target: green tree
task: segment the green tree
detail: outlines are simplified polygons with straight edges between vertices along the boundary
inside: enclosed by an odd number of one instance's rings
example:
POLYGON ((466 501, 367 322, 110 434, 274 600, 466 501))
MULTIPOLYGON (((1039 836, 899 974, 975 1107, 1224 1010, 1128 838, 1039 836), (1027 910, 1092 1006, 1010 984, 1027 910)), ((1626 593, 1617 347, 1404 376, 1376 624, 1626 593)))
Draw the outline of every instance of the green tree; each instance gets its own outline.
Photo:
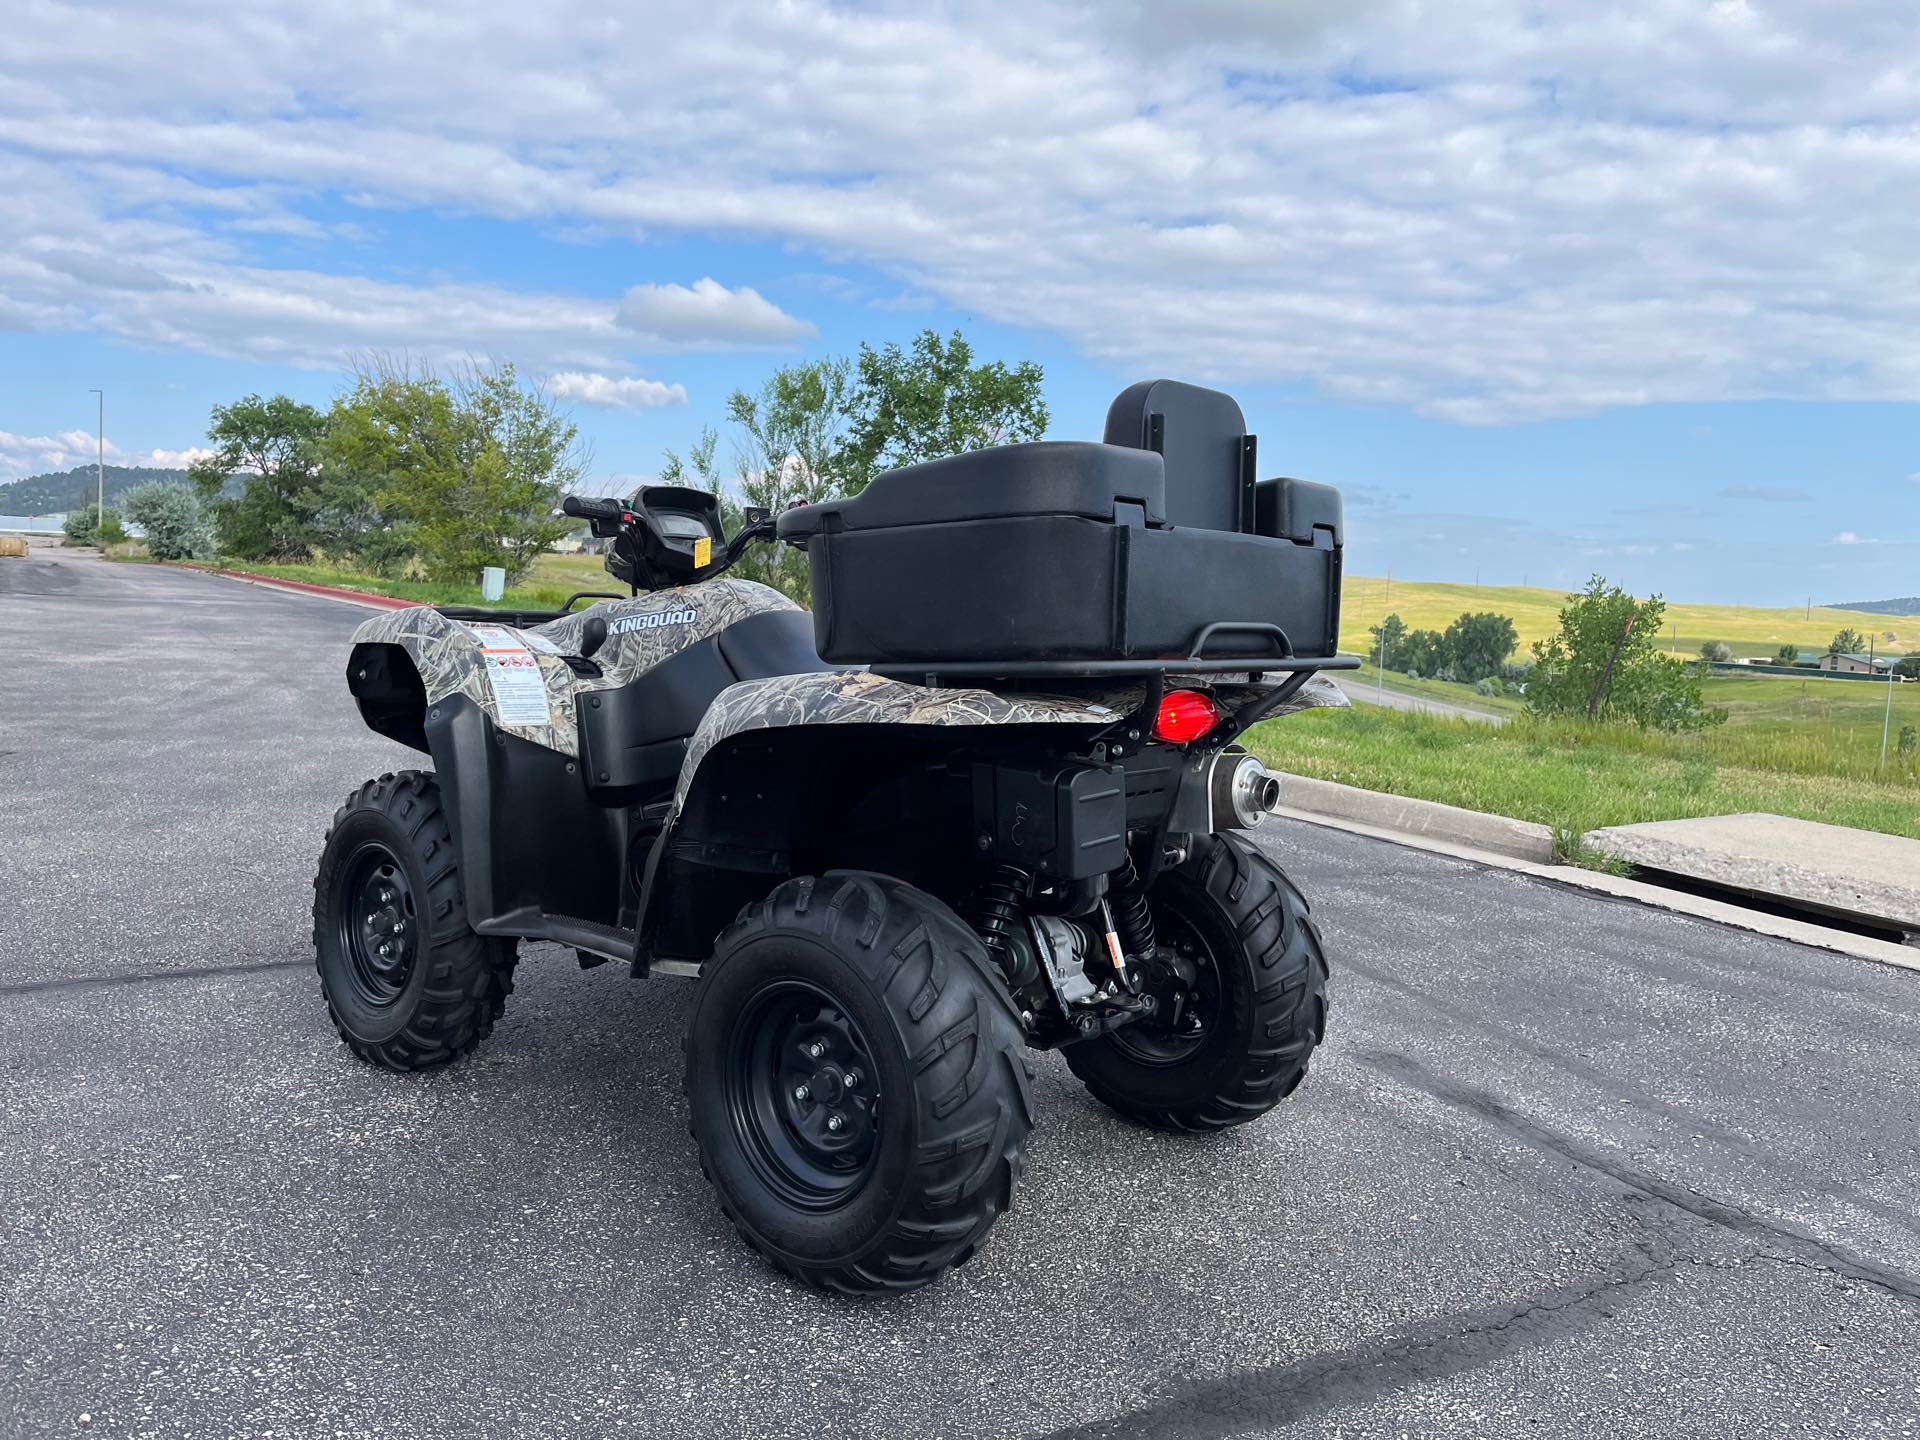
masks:
MULTIPOLYGON (((727 417, 737 428, 738 488, 744 502, 777 513, 796 503, 815 503, 845 492, 847 478, 846 437, 851 396, 851 366, 843 359, 822 359, 780 368, 754 394, 737 388, 728 399, 727 417)), ((740 568, 742 574, 772 585, 803 602, 808 596, 809 579, 805 556, 784 546, 767 546, 750 551, 740 568)))
POLYGON ((315 546, 314 519, 326 418, 319 410, 280 394, 265 400, 256 393, 230 405, 213 407, 208 434, 216 454, 190 466, 190 475, 203 504, 211 508, 219 550, 244 559, 305 559, 315 546), (240 494, 228 496, 229 480, 244 476, 240 494))
POLYGON ((176 482, 149 481, 126 490, 121 499, 128 517, 144 529, 146 549, 152 557, 162 560, 208 558, 214 551, 213 523, 193 486, 176 482))
POLYGON ((1664 620, 1664 601, 1658 596, 1639 601, 1597 575, 1560 611, 1558 632, 1532 646, 1535 663, 1526 691, 1527 708, 1537 716, 1574 716, 1602 720, 1617 719, 1667 731, 1692 730, 1723 722, 1727 712, 1704 705, 1702 666, 1680 664, 1661 654, 1655 646, 1664 620))
POLYGON ((1408 632, 1401 648, 1401 670, 1420 678, 1433 678, 1448 666, 1445 638, 1440 632, 1426 629, 1419 629, 1408 632))
POLYGON ((1702 643, 1698 652, 1702 660, 1712 663, 1724 663, 1730 661, 1732 654, 1730 646, 1725 642, 1717 640, 1709 640, 1702 643))
POLYGON ((1920 654, 1912 654, 1904 657, 1894 664, 1893 669, 1895 674, 1904 678, 1920 680, 1920 654))
POLYGON ((1518 643, 1517 630, 1509 617, 1492 612, 1463 613, 1449 626, 1442 639, 1444 663, 1452 669, 1457 680, 1466 683, 1475 683, 1499 674, 1504 663, 1518 643))
POLYGON ((1848 626, 1837 632, 1829 642, 1827 653, 1831 655, 1865 653, 1867 648, 1867 638, 1859 631, 1848 626))
POLYGON ((944 340, 929 328, 914 339, 908 351, 891 342, 878 352, 863 342, 857 361, 857 381, 850 398, 850 437, 845 456, 846 490, 857 491, 879 472, 998 444, 1035 440, 1045 433, 1050 414, 1042 396, 1043 373, 1039 364, 1026 360, 1011 368, 999 361, 975 364, 972 347, 958 329, 944 340))
POLYGON ((472 582, 483 566, 499 565, 515 580, 572 522, 554 513, 561 495, 578 481, 590 459, 578 442, 577 428, 539 389, 522 385, 513 366, 463 369, 444 379, 427 369, 376 361, 365 367, 329 417, 325 450, 330 461, 357 475, 379 477, 372 501, 382 529, 397 529, 431 580, 472 582))
POLYGON ((1387 615, 1380 624, 1369 628, 1371 642, 1367 654, 1368 659, 1386 669, 1400 669, 1408 629, 1401 617, 1397 613, 1387 615))
POLYGON ((1784 644, 1777 648, 1774 658, 1774 663, 1781 666, 1796 666, 1799 662, 1799 647, 1794 644, 1784 644))

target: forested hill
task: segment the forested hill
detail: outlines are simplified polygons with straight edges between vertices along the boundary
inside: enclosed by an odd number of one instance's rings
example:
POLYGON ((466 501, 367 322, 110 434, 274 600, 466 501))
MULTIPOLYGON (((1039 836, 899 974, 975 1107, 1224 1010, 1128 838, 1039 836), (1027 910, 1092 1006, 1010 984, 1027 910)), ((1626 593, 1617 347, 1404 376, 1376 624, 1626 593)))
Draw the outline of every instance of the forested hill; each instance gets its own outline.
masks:
MULTIPOLYGON (((96 498, 99 480, 95 465, 84 465, 65 472, 35 475, 0 485, 0 515, 42 515, 60 513, 79 507, 96 498)), ((105 493, 110 506, 128 488, 149 481, 184 481, 189 477, 183 468, 105 466, 105 493)))
POLYGON ((1851 602, 1831 607, 1841 609, 1871 613, 1902 616, 1920 615, 1920 595, 1900 598, 1862 602, 1851 602))

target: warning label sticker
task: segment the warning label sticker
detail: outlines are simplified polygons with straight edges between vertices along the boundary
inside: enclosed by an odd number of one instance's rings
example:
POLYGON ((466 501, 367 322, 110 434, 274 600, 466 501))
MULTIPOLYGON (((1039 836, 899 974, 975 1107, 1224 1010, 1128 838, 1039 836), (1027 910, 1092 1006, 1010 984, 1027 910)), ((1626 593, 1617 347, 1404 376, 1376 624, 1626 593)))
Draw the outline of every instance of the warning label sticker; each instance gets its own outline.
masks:
POLYGON ((469 625, 469 629, 479 641, 493 697, 498 723, 512 726, 546 726, 552 723, 548 695, 539 662, 517 633, 506 627, 493 625, 469 625))

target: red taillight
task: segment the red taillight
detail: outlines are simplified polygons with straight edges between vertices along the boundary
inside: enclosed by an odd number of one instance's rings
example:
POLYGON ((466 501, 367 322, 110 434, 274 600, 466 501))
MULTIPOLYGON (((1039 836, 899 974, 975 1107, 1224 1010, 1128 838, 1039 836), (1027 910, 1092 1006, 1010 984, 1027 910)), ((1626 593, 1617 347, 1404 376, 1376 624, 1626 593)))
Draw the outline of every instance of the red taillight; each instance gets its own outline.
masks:
POLYGON ((1221 717, 1218 708, 1208 696, 1199 692, 1183 690, 1168 693, 1160 703, 1153 728, 1154 737, 1166 742, 1183 743, 1199 738, 1215 727, 1221 717))

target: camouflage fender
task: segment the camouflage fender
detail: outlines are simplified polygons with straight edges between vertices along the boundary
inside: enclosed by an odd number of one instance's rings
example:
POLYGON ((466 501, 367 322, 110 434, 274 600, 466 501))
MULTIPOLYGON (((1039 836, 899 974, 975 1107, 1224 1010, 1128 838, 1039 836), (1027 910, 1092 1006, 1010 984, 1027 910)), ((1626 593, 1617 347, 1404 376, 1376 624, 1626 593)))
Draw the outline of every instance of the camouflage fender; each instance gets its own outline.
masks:
POLYGON ((979 726, 1046 723, 1109 724, 1124 717, 1144 693, 1138 686, 1087 696, 1000 695, 983 689, 931 688, 889 679, 866 670, 812 673, 740 682, 721 692, 693 735, 675 790, 675 809, 683 804, 701 763, 718 744, 735 735, 752 730, 793 726, 850 725, 979 726))
POLYGON ((800 608, 774 589, 751 581, 722 579, 598 604, 541 625, 519 630, 486 622, 453 620, 426 606, 386 612, 364 623, 354 633, 353 643, 398 644, 414 663, 430 706, 460 694, 481 708, 500 729, 571 757, 578 753, 577 695, 626 685, 676 653, 751 615, 800 608), (545 688, 549 720, 543 724, 504 723, 481 632, 496 630, 529 653, 545 688), (600 677, 577 676, 561 656, 579 653, 582 630, 591 615, 608 622, 608 637, 593 658, 601 671, 600 677))

